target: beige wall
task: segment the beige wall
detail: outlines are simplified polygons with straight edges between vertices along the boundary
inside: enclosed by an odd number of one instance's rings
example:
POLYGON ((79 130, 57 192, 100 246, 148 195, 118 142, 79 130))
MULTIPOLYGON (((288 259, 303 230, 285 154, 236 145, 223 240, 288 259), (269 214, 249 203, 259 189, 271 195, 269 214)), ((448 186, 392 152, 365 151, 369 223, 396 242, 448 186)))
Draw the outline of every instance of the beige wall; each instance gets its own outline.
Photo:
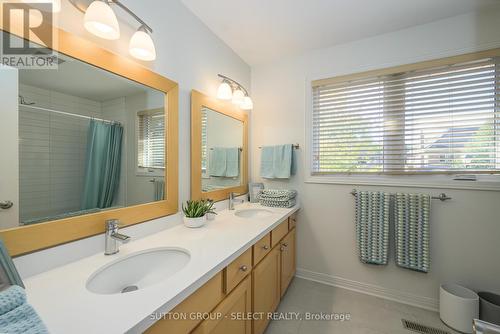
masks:
POLYGON ((273 63, 252 68, 252 91, 255 107, 251 114, 252 177, 254 182, 259 180, 260 151, 257 146, 286 143, 300 143, 301 148, 298 152, 298 174, 290 181, 266 182, 269 186, 294 188, 298 190, 303 208, 300 212, 298 230, 298 266, 303 274, 336 284, 350 285, 359 289, 383 294, 432 308, 436 307, 439 284, 448 281, 461 283, 476 289, 482 289, 500 292, 500 269, 497 258, 500 253, 500 191, 443 190, 454 199, 448 202, 433 202, 431 236, 431 273, 424 274, 398 268, 394 264, 394 258, 392 249, 390 266, 377 267, 361 264, 357 258, 355 242, 353 197, 349 194, 352 188, 415 192, 439 193, 440 189, 393 187, 378 187, 305 183, 309 173, 305 168, 305 121, 308 108, 306 94, 309 80, 404 64, 500 46, 500 11, 470 14, 326 49, 312 51, 300 56, 286 58, 273 63))

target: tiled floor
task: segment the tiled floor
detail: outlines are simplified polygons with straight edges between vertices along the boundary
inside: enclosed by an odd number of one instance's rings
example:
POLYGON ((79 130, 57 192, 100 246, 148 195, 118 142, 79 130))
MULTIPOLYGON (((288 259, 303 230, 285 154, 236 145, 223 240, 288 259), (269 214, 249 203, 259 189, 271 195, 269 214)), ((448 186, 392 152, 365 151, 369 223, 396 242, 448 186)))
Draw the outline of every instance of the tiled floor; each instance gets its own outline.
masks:
POLYGON ((404 329, 401 322, 402 318, 418 322, 430 326, 447 330, 451 333, 456 333, 444 325, 440 320, 437 313, 387 300, 298 278, 294 278, 277 311, 293 315, 285 312, 295 312, 301 314, 301 320, 275 320, 271 322, 265 334, 328 334, 332 333, 347 334, 407 334, 416 333, 404 329), (340 313, 350 314, 350 321, 305 320, 306 312, 327 314, 340 313))

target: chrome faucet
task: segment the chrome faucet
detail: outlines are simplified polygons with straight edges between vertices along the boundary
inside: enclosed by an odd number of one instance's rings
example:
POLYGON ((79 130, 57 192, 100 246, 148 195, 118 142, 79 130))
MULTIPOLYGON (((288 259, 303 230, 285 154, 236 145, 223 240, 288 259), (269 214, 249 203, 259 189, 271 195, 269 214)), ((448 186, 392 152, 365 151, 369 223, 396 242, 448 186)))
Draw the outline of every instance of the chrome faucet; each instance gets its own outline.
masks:
POLYGON ((105 255, 111 255, 115 254, 119 252, 119 243, 126 243, 130 241, 130 237, 126 235, 118 233, 119 228, 120 224, 118 219, 112 219, 105 222, 105 255))
POLYGON ((236 196, 234 192, 231 192, 230 191, 228 201, 229 199, 228 208, 230 210, 235 210, 234 205, 235 202, 239 203, 243 203, 245 201, 241 199, 235 199, 235 195, 236 196))

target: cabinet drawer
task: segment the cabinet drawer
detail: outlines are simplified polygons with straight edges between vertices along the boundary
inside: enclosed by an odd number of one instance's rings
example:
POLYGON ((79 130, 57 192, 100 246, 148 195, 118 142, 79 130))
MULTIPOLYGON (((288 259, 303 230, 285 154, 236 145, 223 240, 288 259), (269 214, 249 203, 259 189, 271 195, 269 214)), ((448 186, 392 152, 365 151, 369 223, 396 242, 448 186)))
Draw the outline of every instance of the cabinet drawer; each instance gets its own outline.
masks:
POLYGON ((191 319, 188 314, 197 313, 204 313, 209 312, 224 298, 223 287, 223 279, 222 272, 220 272, 211 279, 167 314, 163 319, 159 320, 144 333, 150 334, 179 333, 179 334, 191 332, 201 321, 201 319, 191 319), (187 319, 176 319, 173 315, 169 318, 168 314, 174 314, 174 313, 187 315, 187 319))
POLYGON ((288 220, 283 221, 285 222, 280 223, 276 228, 271 231, 271 237, 272 247, 273 247, 278 244, 281 239, 288 233, 288 220))
POLYGON ((262 260, 271 250, 271 238, 270 234, 267 234, 253 246, 253 262, 254 266, 262 260))
POLYGON ((230 264, 229 264, 225 270, 225 292, 228 293, 242 281, 247 275, 251 273, 252 269, 252 248, 250 248, 246 251, 230 264))
POLYGON ((289 217, 289 230, 292 230, 295 226, 296 228, 296 224, 297 214, 294 214, 289 217))

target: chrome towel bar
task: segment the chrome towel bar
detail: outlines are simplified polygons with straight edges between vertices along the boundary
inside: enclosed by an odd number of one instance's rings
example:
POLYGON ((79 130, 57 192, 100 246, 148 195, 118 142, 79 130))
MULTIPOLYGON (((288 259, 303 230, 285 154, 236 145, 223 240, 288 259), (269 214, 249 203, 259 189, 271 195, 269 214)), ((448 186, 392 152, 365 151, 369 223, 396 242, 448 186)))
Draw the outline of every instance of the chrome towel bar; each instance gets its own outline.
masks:
MULTIPOLYGON (((291 146, 295 149, 299 149, 300 148, 299 144, 295 144, 291 146)), ((262 149, 262 146, 257 147, 260 149, 262 149)))
MULTIPOLYGON (((431 199, 434 199, 442 201, 450 200, 453 199, 445 194, 447 193, 442 193, 437 196, 432 196, 431 199)), ((349 193, 354 196, 355 196, 358 190, 354 189, 349 193)))

